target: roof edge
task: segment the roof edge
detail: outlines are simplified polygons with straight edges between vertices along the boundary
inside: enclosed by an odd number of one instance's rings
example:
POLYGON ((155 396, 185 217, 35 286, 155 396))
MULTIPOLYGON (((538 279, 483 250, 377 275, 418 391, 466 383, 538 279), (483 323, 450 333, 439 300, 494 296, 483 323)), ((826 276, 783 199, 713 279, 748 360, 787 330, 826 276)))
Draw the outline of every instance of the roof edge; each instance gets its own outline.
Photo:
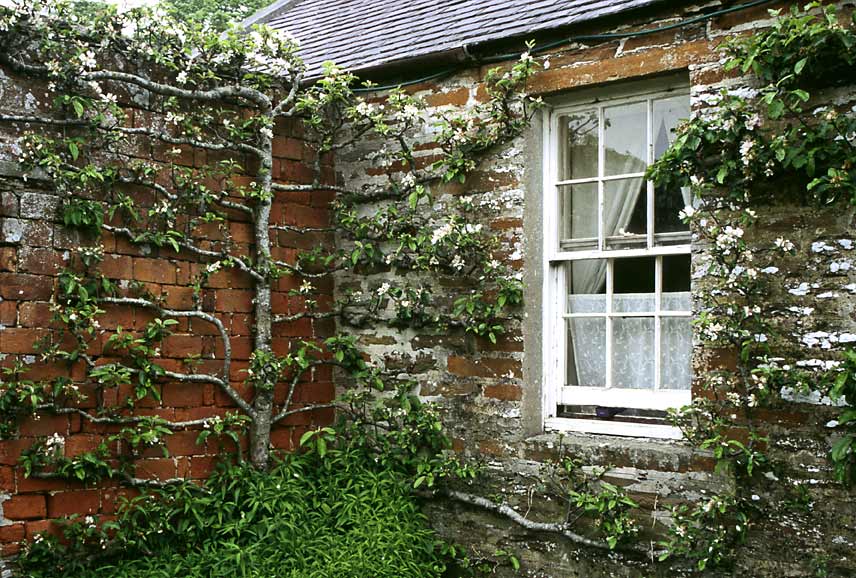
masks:
POLYGON ((253 25, 261 23, 268 18, 281 10, 285 9, 291 4, 295 3, 298 0, 277 0, 277 1, 258 10, 254 13, 242 20, 240 24, 241 28, 249 28, 253 25))

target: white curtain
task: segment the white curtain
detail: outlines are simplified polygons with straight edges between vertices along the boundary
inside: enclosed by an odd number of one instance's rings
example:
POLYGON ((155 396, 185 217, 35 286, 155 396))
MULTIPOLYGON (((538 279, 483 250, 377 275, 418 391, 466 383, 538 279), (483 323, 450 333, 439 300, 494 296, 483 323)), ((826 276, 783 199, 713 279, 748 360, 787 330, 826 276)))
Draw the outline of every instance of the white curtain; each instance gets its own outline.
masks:
MULTIPOLYGON (((654 389, 654 325, 655 321, 653 317, 617 318, 613 319, 612 344, 613 351, 612 386, 617 388, 654 389)), ((587 386, 603 386, 606 381, 606 328, 605 317, 571 319, 569 325, 573 359, 569 361, 568 383, 587 386)), ((661 317, 661 389, 690 389, 692 337, 691 321, 690 317, 661 317)), ((617 311, 653 311, 654 294, 615 294, 613 298, 613 309, 617 311)), ((570 295, 570 305, 572 313, 599 313, 605 311, 605 294, 593 295, 570 295)), ((664 310, 689 311, 692 304, 689 291, 662 294, 662 306, 664 310)))
MULTIPOLYGON (((604 194, 603 230, 604 238, 618 235, 629 223, 640 196, 645 187, 645 180, 641 177, 609 182, 605 187, 609 187, 609 193, 604 194)), ((603 290, 606 273, 606 260, 581 261, 573 268, 572 289, 573 294, 596 294, 603 290)), ((608 164, 613 168, 621 163, 620 174, 644 172, 645 162, 629 155, 619 155, 611 151, 605 151, 610 157, 608 164)), ((584 214, 597 214, 597 207, 579 207, 575 204, 574 208, 580 210, 584 214)), ((585 196, 584 199, 589 202, 598 202, 596 198, 585 196)))

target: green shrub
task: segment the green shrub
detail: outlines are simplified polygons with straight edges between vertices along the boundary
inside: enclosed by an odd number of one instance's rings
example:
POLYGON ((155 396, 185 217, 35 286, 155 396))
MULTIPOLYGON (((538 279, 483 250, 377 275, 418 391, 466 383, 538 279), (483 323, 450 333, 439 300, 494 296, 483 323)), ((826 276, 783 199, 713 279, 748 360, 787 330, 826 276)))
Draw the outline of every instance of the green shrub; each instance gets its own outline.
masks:
POLYGON ((27 544, 19 561, 23 573, 34 578, 74 578, 235 577, 439 577, 446 569, 448 547, 431 531, 410 494, 410 481, 392 469, 380 466, 367 452, 357 449, 331 449, 322 457, 316 452, 285 456, 268 473, 241 466, 222 466, 202 489, 189 483, 145 494, 125 505, 117 521, 100 524, 91 517, 75 520, 64 528, 66 545, 49 536, 27 544))

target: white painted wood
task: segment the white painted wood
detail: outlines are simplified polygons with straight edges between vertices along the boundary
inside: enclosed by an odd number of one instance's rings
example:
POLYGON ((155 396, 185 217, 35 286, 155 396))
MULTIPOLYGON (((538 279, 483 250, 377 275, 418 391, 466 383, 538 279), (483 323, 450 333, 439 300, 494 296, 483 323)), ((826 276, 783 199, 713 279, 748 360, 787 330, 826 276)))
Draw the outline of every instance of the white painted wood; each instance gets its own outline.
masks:
POLYGON ((621 407, 639 409, 665 410, 686 405, 691 401, 691 392, 687 390, 668 390, 612 388, 580 386, 563 386, 559 389, 558 404, 567 405, 599 406, 608 407, 621 407))
MULTIPOLYGON (((546 426, 562 430, 650 437, 680 438, 680 432, 668 426, 556 418, 556 404, 613 406, 664 410, 691 402, 691 391, 660 389, 662 374, 661 349, 662 317, 691 317, 691 311, 662 311, 662 256, 689 254, 691 249, 689 232, 655 234, 655 191, 651 181, 646 184, 646 234, 639 236, 640 247, 608 249, 603 223, 604 203, 604 183, 613 180, 642 177, 644 173, 605 176, 604 107, 644 102, 647 108, 647 161, 652 163, 654 152, 653 101, 666 96, 688 95, 687 82, 670 79, 666 84, 650 81, 628 86, 626 92, 609 94, 602 90, 584 91, 575 103, 556 103, 544 125, 545 157, 543 179, 544 266, 543 313, 544 346, 542 351, 544 417, 546 426), (619 317, 654 317, 655 382, 650 389, 612 388, 612 320, 619 317), (598 124, 598 169, 596 177, 560 181, 558 177, 559 145, 557 139, 560 116, 597 108, 598 124), (568 318, 604 318, 606 325, 606 374, 604 387, 567 386, 568 318), (614 259, 656 256, 655 310, 647 313, 631 312, 621 314, 613 312, 614 259), (568 313, 565 262, 586 259, 607 259, 605 313, 568 313), (560 186, 597 182, 598 204, 597 239, 561 240, 559 204, 560 186), (585 248, 596 242, 596 249, 585 248)), ((623 237, 616 240, 633 242, 623 237)))
POLYGON ((638 437, 679 440, 683 438, 681 431, 676 427, 665 425, 633 423, 602 420, 593 420, 562 418, 555 417, 545 420, 545 430, 549 431, 566 432, 572 431, 585 433, 630 437, 638 437))

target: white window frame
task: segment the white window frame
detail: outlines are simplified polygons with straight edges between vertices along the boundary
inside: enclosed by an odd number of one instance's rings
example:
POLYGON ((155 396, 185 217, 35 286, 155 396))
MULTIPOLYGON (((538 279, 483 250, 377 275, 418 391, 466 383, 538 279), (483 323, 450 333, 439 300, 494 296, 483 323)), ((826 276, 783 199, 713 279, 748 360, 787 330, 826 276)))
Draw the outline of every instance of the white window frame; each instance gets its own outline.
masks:
MULTIPOLYGON (((590 405, 661 409, 685 405, 691 402, 691 390, 658 390, 661 368, 659 319, 665 317, 691 317, 691 311, 661 311, 663 256, 686 255, 691 253, 690 233, 658 234, 657 241, 673 237, 672 241, 687 241, 680 244, 656 245, 654 235, 654 190, 652 181, 647 181, 647 221, 645 248, 607 249, 599 217, 597 250, 564 251, 560 246, 560 186, 598 182, 599 216, 603 209, 603 183, 612 179, 638 177, 639 173, 604 177, 603 107, 646 101, 648 108, 647 137, 647 165, 653 161, 654 149, 652 104, 655 99, 689 94, 689 84, 685 76, 627 83, 618 90, 593 89, 576 93, 573 97, 551 102, 544 110, 543 135, 544 146, 542 191, 543 273, 542 410, 545 429, 638 437, 679 439, 683 436, 678 428, 664 425, 590 419, 557 418, 557 405, 590 405), (655 390, 604 387, 566 386, 567 320, 574 317, 604 317, 604 314, 567 313, 566 308, 566 262, 587 259, 607 259, 606 323, 611 325, 613 317, 633 317, 632 313, 612 314, 613 258, 655 257, 655 390), (598 153, 598 177, 559 181, 558 121, 561 116, 597 107, 599 118, 598 153)), ((608 327, 606 341, 606 363, 611 364, 611 339, 608 327)), ((649 312, 637 316, 652 317, 649 312)), ((607 381, 612 372, 607 368, 607 381)))

